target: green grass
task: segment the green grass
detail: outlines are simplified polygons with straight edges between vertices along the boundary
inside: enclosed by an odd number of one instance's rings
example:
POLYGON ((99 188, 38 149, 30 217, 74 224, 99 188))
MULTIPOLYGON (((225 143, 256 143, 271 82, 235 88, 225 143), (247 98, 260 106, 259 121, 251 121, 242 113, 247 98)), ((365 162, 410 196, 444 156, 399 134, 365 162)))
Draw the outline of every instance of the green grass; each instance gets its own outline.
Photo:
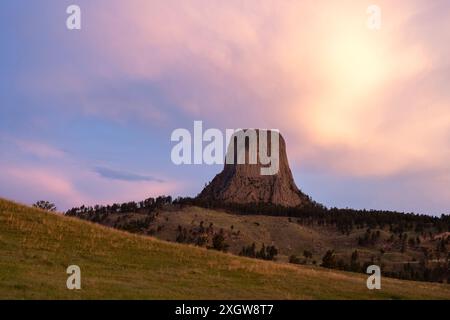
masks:
POLYGON ((366 287, 364 275, 341 272, 314 267, 297 266, 249 259, 190 246, 166 242, 152 238, 129 234, 79 220, 45 212, 0 199, 0 298, 5 299, 415 299, 450 299, 450 285, 410 282, 383 278, 381 290, 370 291, 366 287), (80 266, 82 274, 82 290, 71 291, 66 288, 66 268, 73 264, 80 266))

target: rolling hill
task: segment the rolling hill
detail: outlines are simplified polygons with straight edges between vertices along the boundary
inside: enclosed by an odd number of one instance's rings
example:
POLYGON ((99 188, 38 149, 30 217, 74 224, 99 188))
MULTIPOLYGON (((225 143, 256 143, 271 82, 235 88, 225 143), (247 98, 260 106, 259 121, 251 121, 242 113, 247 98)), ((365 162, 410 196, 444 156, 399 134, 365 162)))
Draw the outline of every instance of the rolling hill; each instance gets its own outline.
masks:
MULTIPOLYGON (((211 209, 194 206, 167 205, 150 213, 145 210, 130 210, 123 212, 114 212, 98 214, 89 211, 76 217, 122 230, 155 237, 162 240, 191 244, 210 248, 215 234, 222 233, 228 252, 239 255, 243 248, 255 244, 257 250, 263 246, 276 246, 278 253, 275 260, 287 263, 293 255, 302 264, 320 264, 325 253, 333 249, 337 260, 348 266, 353 252, 358 251, 358 262, 361 267, 365 264, 379 264, 384 272, 402 271, 411 266, 419 271, 424 263, 424 249, 429 255, 427 267, 442 265, 445 267, 446 257, 444 253, 436 252, 436 248, 442 243, 449 243, 447 233, 416 231, 412 227, 407 231, 395 232, 396 227, 387 225, 383 227, 375 226, 370 228, 366 225, 356 226, 345 232, 340 231, 335 225, 320 224, 320 220, 305 222, 295 217, 242 214, 231 213, 221 209, 211 209), (304 250, 310 252, 311 256, 305 260, 304 250), (441 254, 439 261, 436 257, 441 254), (435 252, 432 257, 430 252, 435 252), (406 241, 406 237, 411 241, 406 241)), ((447 250, 447 245, 441 251, 447 250)), ((407 277, 406 280, 416 280, 407 277)), ((428 230, 434 230, 430 226, 428 230)))
POLYGON ((405 281, 383 278, 381 290, 370 291, 366 287, 365 275, 324 269, 319 267, 290 265, 240 257, 188 245, 167 242, 146 236, 132 234, 57 214, 46 212, 0 199, 0 299, 7 299, 450 299, 450 285, 405 281), (74 264, 81 267, 82 289, 71 291, 66 288, 66 267, 74 264))

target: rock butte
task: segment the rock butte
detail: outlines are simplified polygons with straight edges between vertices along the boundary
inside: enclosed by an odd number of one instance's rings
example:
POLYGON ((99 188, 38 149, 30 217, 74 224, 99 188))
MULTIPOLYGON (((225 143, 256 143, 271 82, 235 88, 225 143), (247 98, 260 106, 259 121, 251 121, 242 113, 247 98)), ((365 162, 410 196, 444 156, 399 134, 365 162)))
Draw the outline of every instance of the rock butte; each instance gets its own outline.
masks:
MULTIPOLYGON (((262 203, 278 205, 289 207, 303 206, 312 202, 309 198, 297 188, 292 176, 287 157, 285 140, 280 133, 279 148, 279 170, 277 174, 273 175, 261 175, 260 172, 261 165, 258 158, 258 164, 233 164, 225 163, 223 170, 204 188, 197 198, 204 201, 216 201, 224 203, 249 204, 250 203, 262 203)), ((268 148, 270 151, 270 132, 267 132, 268 142, 268 148)), ((249 147, 248 142, 245 147, 248 154, 249 147)), ((261 130, 256 130, 258 139, 261 130)), ((236 134, 231 139, 230 146, 235 138, 236 134)), ((228 152, 232 151, 229 146, 228 152)))

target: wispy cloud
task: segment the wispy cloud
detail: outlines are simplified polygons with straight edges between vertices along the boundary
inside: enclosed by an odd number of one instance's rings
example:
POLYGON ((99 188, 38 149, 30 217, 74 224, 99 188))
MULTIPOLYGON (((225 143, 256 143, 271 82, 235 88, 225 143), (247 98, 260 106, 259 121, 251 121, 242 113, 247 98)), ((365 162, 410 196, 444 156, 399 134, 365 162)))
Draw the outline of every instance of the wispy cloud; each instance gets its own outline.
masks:
POLYGON ((21 140, 16 140, 17 145, 25 152, 27 152, 41 158, 62 158, 66 156, 66 152, 59 149, 51 146, 47 144, 38 142, 21 140))
POLYGON ((117 170, 104 167, 99 167, 99 166, 94 168, 94 171, 104 178, 126 181, 149 181, 160 182, 160 183, 164 182, 164 180, 147 175, 143 175, 129 172, 125 171, 117 170))
POLYGON ((67 156, 66 151, 60 149, 49 144, 45 142, 34 140, 21 139, 12 137, 6 134, 2 133, 2 137, 0 137, 0 142, 14 145, 17 148, 22 152, 28 155, 43 159, 61 159, 67 156))
POLYGON ((81 166, 70 161, 64 160, 56 163, 37 165, 33 163, 27 163, 23 161, 13 164, 0 162, 1 173, 0 178, 0 196, 15 199, 29 204, 38 200, 48 200, 56 203, 60 210, 65 210, 71 207, 83 204, 88 205, 114 203, 112 202, 138 201, 153 196, 177 193, 184 183, 159 179, 153 180, 147 176, 131 175, 113 171, 106 174, 119 177, 115 178, 107 178, 113 180, 108 180, 86 167, 81 166))

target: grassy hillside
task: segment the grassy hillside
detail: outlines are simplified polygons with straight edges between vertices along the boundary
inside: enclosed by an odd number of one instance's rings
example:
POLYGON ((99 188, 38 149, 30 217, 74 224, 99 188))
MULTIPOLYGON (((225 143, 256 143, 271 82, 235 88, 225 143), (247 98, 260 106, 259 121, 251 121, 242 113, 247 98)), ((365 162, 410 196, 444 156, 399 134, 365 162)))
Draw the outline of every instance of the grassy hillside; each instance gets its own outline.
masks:
MULTIPOLYGON (((360 263, 373 260, 378 264, 383 266, 383 270, 402 270, 405 264, 418 264, 423 257, 423 248, 436 249, 437 242, 435 237, 424 238, 419 233, 409 232, 408 236, 413 238, 421 237, 421 245, 409 246, 402 252, 398 235, 390 232, 388 225, 384 229, 374 228, 373 232, 380 231, 380 236, 374 245, 362 246, 358 244, 358 238, 363 237, 368 227, 355 228, 347 234, 343 234, 334 226, 308 225, 299 223, 295 217, 231 214, 221 210, 188 206, 180 209, 169 208, 162 210, 158 210, 154 220, 146 222, 149 216, 145 213, 113 213, 106 215, 98 222, 105 225, 138 233, 153 236, 159 239, 175 242, 179 233, 179 226, 190 232, 198 230, 201 223, 206 227, 212 224, 214 232, 223 229, 226 242, 229 246, 228 252, 239 254, 244 246, 248 246, 255 242, 257 249, 263 245, 275 245, 278 250, 277 261, 288 262, 291 255, 295 255, 303 260, 303 253, 305 249, 312 253, 312 258, 308 259, 308 265, 315 261, 319 265, 327 250, 335 250, 337 258, 349 262, 352 252, 358 250, 360 263), (389 241, 390 236, 395 236, 395 243, 389 241), (136 222, 142 223, 136 228, 136 222), (382 255, 380 249, 384 249, 382 255)), ((212 236, 210 235, 205 246, 210 245, 212 236)))
POLYGON ((364 275, 333 271, 315 267, 297 266, 243 258, 195 247, 171 243, 118 231, 83 221, 37 210, 0 199, 0 298, 42 299, 119 299, 226 299, 230 298, 243 299, 369 299, 450 298, 450 285, 444 285, 403 281, 383 278, 381 290, 369 291, 366 287, 364 275), (82 291, 70 291, 66 289, 66 267, 73 264, 79 265, 82 272, 82 291))

